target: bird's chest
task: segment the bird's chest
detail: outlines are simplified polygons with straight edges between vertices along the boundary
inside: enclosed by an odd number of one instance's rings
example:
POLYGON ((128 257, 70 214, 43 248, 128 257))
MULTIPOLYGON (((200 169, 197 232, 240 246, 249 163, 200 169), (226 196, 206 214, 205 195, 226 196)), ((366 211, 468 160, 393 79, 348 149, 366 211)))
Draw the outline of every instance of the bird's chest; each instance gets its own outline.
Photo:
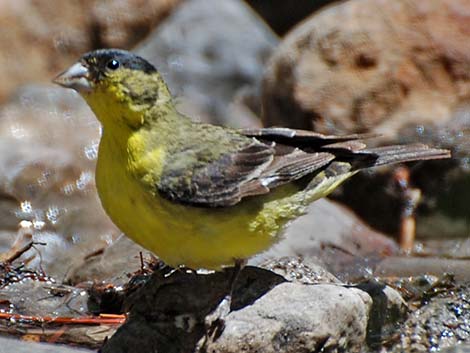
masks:
MULTIPOLYGON (((119 150, 117 146, 112 141, 108 141, 104 135, 100 145, 99 156, 96 171, 96 182, 99 196, 104 209, 116 225, 124 232, 130 235, 137 234, 148 231, 154 232, 163 231, 166 225, 164 220, 169 211, 158 197, 154 197, 149 190, 139 179, 141 177, 135 168, 150 168, 144 165, 136 166, 137 162, 135 162, 130 154, 129 148, 119 150)), ((149 185, 154 181, 148 180, 149 185)), ((145 162, 140 161, 141 164, 150 162, 145 162)))

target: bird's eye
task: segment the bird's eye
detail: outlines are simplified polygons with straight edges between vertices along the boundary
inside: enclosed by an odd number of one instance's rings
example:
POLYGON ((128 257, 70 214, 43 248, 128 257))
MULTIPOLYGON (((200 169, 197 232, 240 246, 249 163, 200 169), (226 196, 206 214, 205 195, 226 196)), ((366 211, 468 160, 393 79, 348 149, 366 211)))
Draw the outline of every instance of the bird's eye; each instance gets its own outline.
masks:
POLYGON ((115 70, 119 68, 120 64, 118 60, 113 59, 109 61, 106 66, 107 66, 107 68, 111 70, 115 70))

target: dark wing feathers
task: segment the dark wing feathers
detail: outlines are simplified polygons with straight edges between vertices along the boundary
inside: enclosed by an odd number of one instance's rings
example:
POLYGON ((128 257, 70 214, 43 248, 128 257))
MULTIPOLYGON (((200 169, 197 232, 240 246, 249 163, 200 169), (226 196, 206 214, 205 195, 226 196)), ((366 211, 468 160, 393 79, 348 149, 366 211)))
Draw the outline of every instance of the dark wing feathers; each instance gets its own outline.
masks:
MULTIPOLYGON (((376 135, 357 134, 344 136, 324 135, 314 132, 282 128, 241 129, 239 133, 251 138, 245 145, 235 151, 229 152, 210 162, 198 165, 191 170, 187 168, 175 169, 170 168, 162 174, 158 187, 158 192, 165 197, 176 202, 203 207, 221 207, 234 205, 244 197, 268 193, 273 188, 315 173, 335 160, 351 162, 355 169, 416 160, 448 158, 450 153, 446 150, 434 149, 422 144, 410 145, 399 145, 367 149, 365 144, 357 140, 371 137, 376 135)), ((170 164, 178 158, 177 154, 166 162, 170 164)))
POLYGON ((272 128, 254 129, 244 129, 240 130, 240 133, 246 136, 253 137, 264 140, 273 141, 284 144, 297 147, 306 146, 313 148, 321 147, 322 146, 339 142, 343 142, 366 139, 379 136, 376 134, 354 134, 338 136, 339 135, 326 135, 311 131, 271 127, 272 128))
POLYGON ((396 163, 411 162, 409 161, 424 160, 451 158, 450 150, 432 148, 423 144, 409 144, 407 145, 396 145, 372 148, 362 150, 361 153, 372 154, 378 155, 372 166, 377 166, 396 163))
MULTIPOLYGON (((167 168, 162 174, 158 187, 159 193, 172 200, 182 203, 211 207, 226 206, 237 203, 241 198, 239 188, 245 181, 255 178, 261 173, 263 166, 270 163, 273 158, 274 150, 272 146, 253 140, 235 153, 224 154, 213 162, 197 166, 193 169, 183 168, 179 169, 167 168)), ((170 165, 180 157, 177 153, 166 162, 170 165)), ((268 192, 270 190, 260 190, 256 193, 268 192)))

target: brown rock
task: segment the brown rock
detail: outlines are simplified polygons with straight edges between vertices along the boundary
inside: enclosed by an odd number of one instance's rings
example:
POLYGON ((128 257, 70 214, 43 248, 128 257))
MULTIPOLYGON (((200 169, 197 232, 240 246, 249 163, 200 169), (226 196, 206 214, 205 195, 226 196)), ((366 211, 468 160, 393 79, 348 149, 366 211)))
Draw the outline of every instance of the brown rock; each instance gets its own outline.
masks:
POLYGON ((29 81, 47 81, 85 52, 100 47, 116 47, 129 48, 145 36, 161 19, 165 17, 180 0, 139 0, 105 1, 92 0, 78 1, 61 1, 57 2, 21 0, 17 1, 0 1, 0 26, 2 34, 0 38, 0 74, 2 78, 0 89, 0 101, 4 99, 19 85, 29 81))
POLYGON ((361 131, 372 131, 381 133, 391 138, 395 137, 399 128, 407 124, 439 123, 448 121, 461 102, 470 97, 470 32, 467 27, 470 22, 470 2, 463 0, 430 0, 425 2, 364 0, 353 0, 331 7, 312 16, 288 34, 271 60, 264 79, 263 105, 265 125, 278 125, 301 128, 312 128, 323 133, 361 131))

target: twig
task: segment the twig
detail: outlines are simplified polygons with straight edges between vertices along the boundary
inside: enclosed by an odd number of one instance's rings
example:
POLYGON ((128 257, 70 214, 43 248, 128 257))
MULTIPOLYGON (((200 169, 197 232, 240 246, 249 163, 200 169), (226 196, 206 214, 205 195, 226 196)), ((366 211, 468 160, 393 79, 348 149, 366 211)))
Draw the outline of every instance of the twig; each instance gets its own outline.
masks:
POLYGON ((9 321, 26 322, 41 324, 57 324, 76 325, 74 324, 83 325, 120 325, 124 323, 126 319, 126 315, 101 314, 98 316, 72 317, 65 317, 35 316, 25 315, 10 313, 0 313, 0 319, 9 320, 9 321))

